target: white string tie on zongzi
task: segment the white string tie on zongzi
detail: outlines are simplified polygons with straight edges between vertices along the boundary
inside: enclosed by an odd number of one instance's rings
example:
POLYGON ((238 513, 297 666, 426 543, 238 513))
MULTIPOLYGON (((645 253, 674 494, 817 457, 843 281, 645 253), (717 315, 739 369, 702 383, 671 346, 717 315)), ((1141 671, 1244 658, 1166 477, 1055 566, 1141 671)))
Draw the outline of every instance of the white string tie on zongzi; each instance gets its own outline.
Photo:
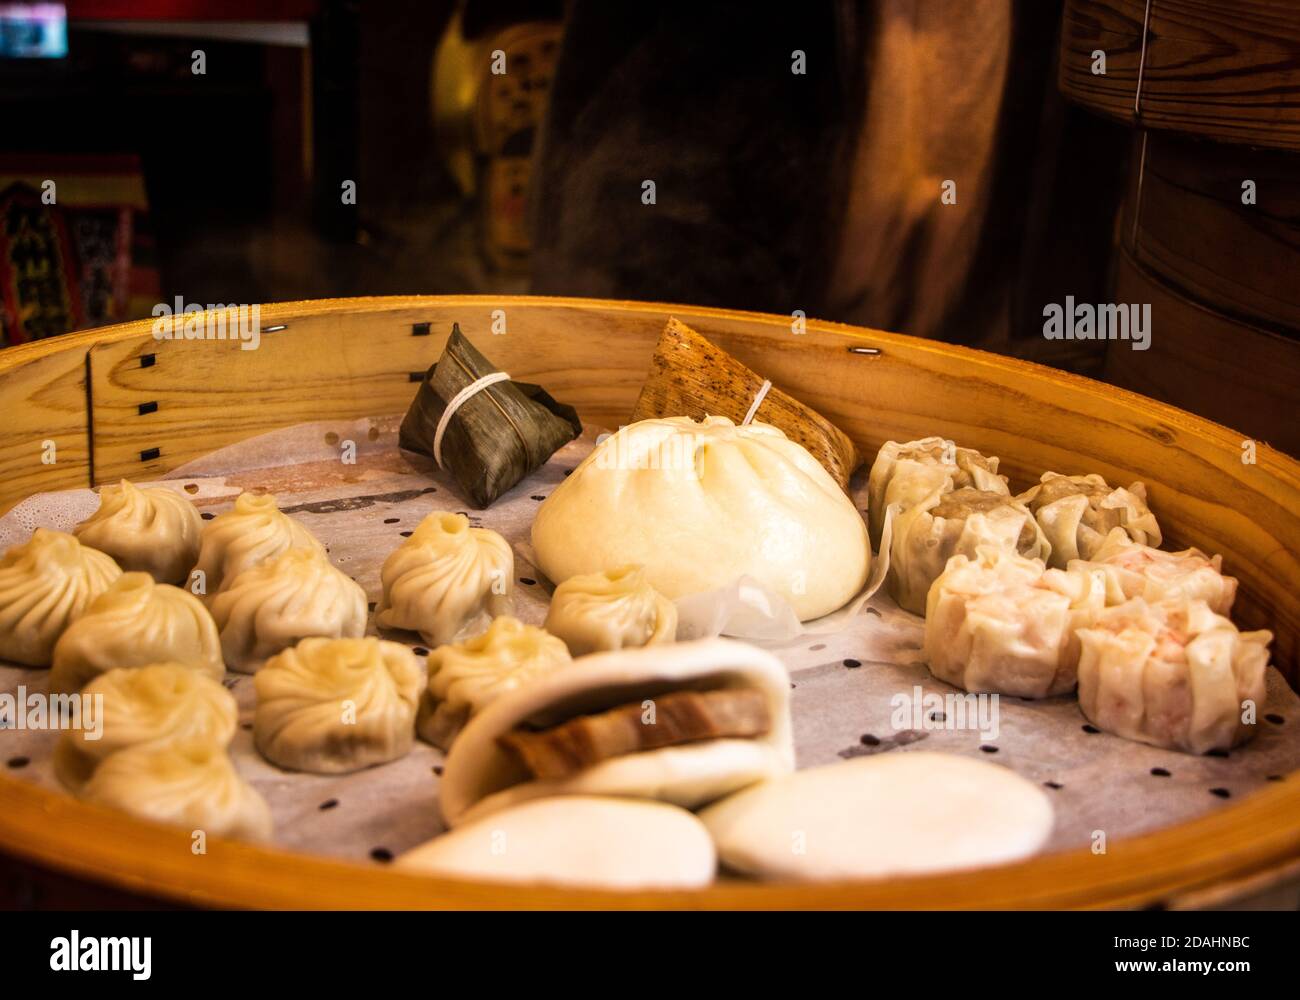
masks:
POLYGON ((448 403, 438 423, 435 433, 433 445, 433 455, 439 468, 443 468, 441 453, 441 445, 443 437, 450 420, 461 405, 482 390, 494 384, 510 380, 510 375, 505 372, 495 372, 477 379, 458 392, 448 403))
POLYGON ((747 413, 742 421, 742 426, 750 424, 753 420, 758 410, 772 386, 771 380, 764 380, 760 388, 754 398, 747 413))

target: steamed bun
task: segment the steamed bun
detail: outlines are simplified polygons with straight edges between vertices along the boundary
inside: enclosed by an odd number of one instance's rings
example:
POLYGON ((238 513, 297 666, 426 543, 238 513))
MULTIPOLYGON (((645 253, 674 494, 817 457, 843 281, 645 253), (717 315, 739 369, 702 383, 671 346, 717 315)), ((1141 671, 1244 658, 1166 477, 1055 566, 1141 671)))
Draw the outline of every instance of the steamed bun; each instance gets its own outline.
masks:
POLYGON ((202 593, 209 604, 234 576, 243 570, 280 555, 290 549, 306 549, 325 556, 325 547, 302 524, 279 510, 275 496, 242 493, 231 510, 218 516, 204 527, 200 550, 193 573, 202 575, 202 593))
POLYGON ((645 580, 644 570, 638 566, 626 566, 605 572, 571 577, 555 589, 544 625, 546 630, 564 641, 572 655, 580 656, 595 652, 650 645, 674 641, 677 622, 676 606, 654 590, 645 580))
POLYGON ((100 505, 97 511, 74 528, 74 533, 82 542, 113 557, 124 571, 145 571, 159 582, 177 584, 184 582, 198 558, 203 522, 197 510, 185 497, 165 487, 139 488, 123 478, 118 485, 105 485, 100 492, 100 505))

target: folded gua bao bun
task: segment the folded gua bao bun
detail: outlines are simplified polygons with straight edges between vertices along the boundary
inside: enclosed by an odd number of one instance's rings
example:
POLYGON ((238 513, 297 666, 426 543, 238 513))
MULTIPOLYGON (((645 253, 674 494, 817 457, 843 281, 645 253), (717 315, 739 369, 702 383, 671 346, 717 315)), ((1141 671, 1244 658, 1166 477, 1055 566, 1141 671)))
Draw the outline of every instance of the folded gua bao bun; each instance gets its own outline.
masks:
POLYGON ((499 698, 470 720, 452 747, 445 764, 439 795, 443 817, 450 827, 540 796, 580 794, 656 799, 692 809, 754 782, 793 771, 794 757, 789 708, 789 680, 782 662, 766 651, 730 640, 710 640, 608 652, 580 658, 573 665, 499 698), (567 774, 539 779, 510 740, 567 737, 559 740, 567 774), (589 763, 592 748, 604 749, 604 759, 589 763), (588 727, 575 735, 573 725, 588 727))

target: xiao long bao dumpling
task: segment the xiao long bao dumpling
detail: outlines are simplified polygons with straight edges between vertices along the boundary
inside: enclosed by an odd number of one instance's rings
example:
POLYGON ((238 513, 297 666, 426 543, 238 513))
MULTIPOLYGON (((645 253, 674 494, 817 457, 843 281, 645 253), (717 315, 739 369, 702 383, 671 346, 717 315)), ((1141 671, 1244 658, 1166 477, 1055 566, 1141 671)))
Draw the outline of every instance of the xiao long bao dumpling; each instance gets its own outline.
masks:
POLYGON ((967 488, 1002 494, 1009 494, 1005 477, 997 474, 999 458, 985 456, 973 449, 957 447, 953 441, 936 436, 903 443, 889 441, 882 446, 871 468, 868 482, 870 531, 872 540, 879 544, 887 507, 896 503, 904 510, 923 500, 937 489, 944 491, 967 488))
POLYGON ((460 643, 441 646, 428 655, 428 687, 420 705, 418 731, 424 740, 444 750, 448 749, 468 720, 497 698, 571 663, 571 658, 564 642, 540 628, 526 625, 511 617, 503 616, 494 620, 486 633, 460 643))
POLYGON ((971 692, 1005 694, 1029 699, 1066 693, 1075 687, 1079 648, 1075 630, 1092 623, 1105 606, 1105 583, 1100 574, 1046 569, 1040 560, 1023 558, 1006 549, 984 546, 973 560, 964 555, 954 555, 929 591, 926 609, 924 652, 932 673, 939 679, 971 692))
POLYGON ((1174 598, 1203 599, 1216 614, 1228 615, 1235 600, 1238 583, 1236 578, 1221 574, 1222 558, 1217 555, 1211 558, 1194 548, 1176 552, 1168 552, 1133 542, 1124 530, 1117 528, 1111 532, 1089 561, 1073 561, 1070 569, 1100 569, 1107 579, 1108 603, 1119 604, 1138 596, 1150 602, 1174 598))
POLYGON ((554 583, 628 564, 643 565, 647 583, 670 600, 730 586, 746 575, 788 602, 801 622, 820 617, 845 605, 866 583, 871 553, 865 524, 852 502, 808 451, 775 428, 758 422, 739 426, 725 417, 708 417, 698 423, 685 416, 637 421, 604 440, 541 505, 532 527, 532 540, 542 570, 554 583))
POLYGON ((670 642, 676 638, 677 607, 653 589, 645 580, 644 570, 638 566, 625 566, 611 571, 571 577, 555 589, 544 626, 546 630, 564 641, 572 655, 580 656, 595 652, 670 642))
POLYGON ((198 559, 203 522, 197 510, 185 497, 165 487, 139 488, 124 479, 117 485, 104 486, 100 492, 100 506, 95 513, 75 527, 73 532, 83 543, 112 556, 123 570, 146 572, 159 582, 177 584, 185 582, 189 572, 198 559))
POLYGON ((218 516, 204 527, 199 556, 193 572, 201 575, 202 591, 192 581, 191 586, 209 602, 241 571, 277 556, 290 549, 306 549, 325 556, 325 548, 302 524, 280 511, 274 496, 243 493, 237 499, 232 510, 218 516))
POLYGON ((11 661, 34 667, 49 666, 56 642, 68 625, 82 615, 90 603, 121 575, 121 570, 110 556, 82 544, 72 535, 39 527, 28 542, 9 549, 0 560, 0 661, 11 661))
POLYGON ((1264 708, 1270 631, 1240 633, 1228 618, 1215 614, 1205 601, 1182 598, 1153 603, 1138 598, 1105 611, 1091 627, 1080 630, 1079 703, 1084 715, 1096 726, 1124 738, 1196 754, 1229 749, 1254 735, 1254 719, 1264 708))
POLYGON ((1051 566, 1064 569, 1072 559, 1091 559, 1113 529, 1120 529, 1133 542, 1158 546, 1162 539, 1158 523, 1147 505, 1145 485, 1137 481, 1127 488, 1111 488, 1100 475, 1066 476, 1048 472, 1043 474, 1040 484, 1017 497, 1034 515, 1052 547, 1051 566))
POLYGON ((246 569, 230 580, 212 602, 212 614, 219 631, 225 661, 234 671, 255 673, 267 658, 307 637, 354 638, 364 635, 367 617, 366 593, 355 581, 332 565, 326 556, 310 549, 289 549, 278 557, 246 569))
POLYGON ((199 599, 179 587, 156 583, 147 573, 125 573, 91 603, 84 614, 65 631, 54 648, 50 687, 53 692, 72 693, 81 689, 88 681, 113 668, 172 662, 187 666, 219 681, 226 673, 217 628, 209 612, 199 599))
POLYGON ((268 804, 239 774, 224 747, 202 740, 135 745, 103 759, 81 793, 84 800, 141 817, 203 834, 258 842, 270 840, 273 822, 268 804))
POLYGON ((509 613, 512 606, 514 556, 507 542, 493 530, 471 527, 465 515, 436 511, 423 519, 409 538, 388 556, 381 569, 382 597, 376 610, 376 621, 380 627, 418 632, 432 647, 482 632, 492 618, 509 613))
POLYGON ((888 577, 891 594, 901 607, 916 614, 925 614, 928 591, 952 556, 960 554, 973 558, 982 544, 1007 549, 1027 558, 1046 560, 1050 554, 1050 546, 1029 510, 1006 494, 963 487, 951 492, 935 491, 900 514, 894 521, 888 577))
POLYGON ((84 715, 82 728, 63 733, 54 755, 55 772, 63 783, 74 791, 79 791, 104 759, 129 747, 145 744, 197 741, 225 749, 233 739, 238 723, 238 709, 235 699, 222 684, 189 667, 178 664, 163 663, 133 668, 114 669, 97 677, 82 689, 83 700, 102 698, 102 711, 95 725, 87 727, 84 715))
POLYGON ((346 773, 397 759, 409 752, 414 739, 416 709, 425 678, 424 669, 408 646, 371 637, 342 639, 309 638, 271 658, 254 678, 257 697, 253 736, 258 750, 270 761, 287 769, 322 774, 346 773))

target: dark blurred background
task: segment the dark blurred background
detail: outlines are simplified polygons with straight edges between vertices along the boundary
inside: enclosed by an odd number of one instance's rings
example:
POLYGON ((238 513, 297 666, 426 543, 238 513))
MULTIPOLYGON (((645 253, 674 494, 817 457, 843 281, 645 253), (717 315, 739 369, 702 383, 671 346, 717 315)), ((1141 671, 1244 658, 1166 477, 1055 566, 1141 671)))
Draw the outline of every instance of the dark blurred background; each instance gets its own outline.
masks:
POLYGON ((155 302, 240 303, 399 293, 535 293, 676 301, 805 315, 981 346, 1129 385, 1300 452, 1295 422, 1300 296, 1295 279, 1300 237, 1300 11, 1271 0, 811 0, 798 4, 480 0, 153 0, 10 4, 0 0, 0 310, 5 344, 149 314, 155 302), (1151 304, 1152 349, 1134 352, 1130 343, 1044 337, 1044 306, 1077 302, 1151 304))

